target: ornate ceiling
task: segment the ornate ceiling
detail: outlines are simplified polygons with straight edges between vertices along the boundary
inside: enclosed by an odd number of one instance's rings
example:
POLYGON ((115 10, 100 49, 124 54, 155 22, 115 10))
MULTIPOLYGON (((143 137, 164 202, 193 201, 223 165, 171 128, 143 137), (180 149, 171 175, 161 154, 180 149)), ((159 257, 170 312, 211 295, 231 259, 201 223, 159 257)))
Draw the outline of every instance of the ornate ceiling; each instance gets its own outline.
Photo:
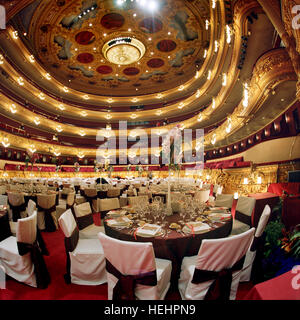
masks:
MULTIPOLYGON (((76 155, 82 149, 85 156, 95 156, 97 147, 102 144, 95 138, 105 132, 108 123, 116 135, 128 137, 129 133, 118 130, 118 121, 127 121, 128 130, 139 128, 162 135, 178 124, 183 128, 204 129, 205 135, 204 144, 206 150, 225 147, 258 132, 295 104, 297 75, 288 51, 282 45, 272 22, 257 1, 189 0, 117 1, 109 0, 56 0, 39 1, 21 0, 17 3, 6 1, 9 19, 6 30, 0 31, 0 59, 1 121, 9 125, 4 131, 0 131, 0 138, 9 140, 12 146, 26 150, 33 145, 37 151, 45 153, 56 151, 62 155, 76 155), (15 135, 20 125, 25 126, 25 136, 15 135), (157 5, 156 10, 150 10, 153 3, 157 5), (54 134, 59 140, 51 140, 54 134)), ((152 147, 151 154, 160 152, 152 147)), ((193 149, 198 144, 194 139, 193 149)))

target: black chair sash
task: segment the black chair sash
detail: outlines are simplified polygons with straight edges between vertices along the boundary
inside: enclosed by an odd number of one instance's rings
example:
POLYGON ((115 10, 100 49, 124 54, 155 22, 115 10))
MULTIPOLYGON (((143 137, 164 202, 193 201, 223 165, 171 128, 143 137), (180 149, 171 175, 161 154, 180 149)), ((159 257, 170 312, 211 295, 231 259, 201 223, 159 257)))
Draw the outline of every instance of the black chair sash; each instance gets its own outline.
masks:
POLYGON ((0 217, 0 241, 2 241, 7 238, 13 235, 10 228, 9 219, 8 213, 6 212, 5 214, 0 217))
POLYGON ((97 195, 93 196, 88 196, 85 194, 84 196, 89 203, 90 203, 91 209, 93 209, 93 200, 96 200, 98 196, 97 195))
POLYGON ((231 287, 232 279, 232 274, 234 271, 238 271, 242 270, 245 258, 244 255, 240 260, 235 263, 231 268, 220 270, 222 271, 214 271, 195 269, 192 281, 190 281, 194 284, 198 284, 207 281, 214 280, 210 286, 205 296, 204 300, 216 300, 225 301, 229 300, 230 296, 231 287))
POLYGON ((36 239, 41 250, 41 253, 44 255, 48 256, 49 254, 49 252, 47 248, 41 233, 39 229, 38 228, 37 226, 37 237, 36 239))
POLYGON ((77 245, 79 238, 79 231, 77 227, 73 230, 73 231, 70 237, 65 237, 65 241, 66 257, 66 273, 64 276, 65 282, 68 284, 72 283, 71 282, 71 277, 70 270, 71 264, 69 252, 70 252, 74 251, 77 245))
POLYGON ((80 185, 76 185, 74 186, 75 192, 77 194, 80 188, 80 185))
POLYGON ((90 225, 94 224, 93 215, 94 214, 89 214, 84 216, 78 217, 76 218, 79 230, 81 230, 85 228, 90 225))
POLYGON ((252 217, 238 211, 236 211, 235 214, 235 219, 236 219, 250 226, 251 227, 252 225, 251 218, 252 217))
POLYGON ((107 197, 107 191, 103 191, 99 190, 98 192, 97 190, 97 197, 101 199, 106 199, 107 197))
POLYGON ((32 244, 17 242, 17 243, 19 254, 22 256, 30 252, 31 257, 33 265, 34 265, 34 271, 36 278, 37 287, 41 289, 46 289, 51 281, 50 275, 49 273, 40 248, 37 241, 36 241, 32 244))
POLYGON ((47 209, 45 209, 42 207, 38 205, 37 204, 38 211, 43 211, 45 214, 45 231, 49 232, 53 232, 57 230, 57 229, 56 225, 52 216, 52 212, 56 211, 56 203, 55 205, 47 209))
POLYGON ((257 250, 260 243, 262 239, 262 237, 254 237, 253 241, 250 248, 250 251, 253 252, 257 250))
POLYGON ((150 286, 157 286, 157 279, 156 270, 136 275, 124 275, 121 273, 106 259, 106 270, 117 278, 118 280, 113 290, 113 300, 136 300, 134 290, 137 284, 145 285, 150 286))
POLYGON ((21 212, 26 210, 26 204, 25 202, 22 204, 18 206, 13 206, 9 201, 9 205, 12 211, 12 217, 14 222, 17 222, 18 219, 21 219, 21 212))
POLYGON ((61 194, 61 198, 63 199, 67 199, 68 195, 69 194, 61 194))

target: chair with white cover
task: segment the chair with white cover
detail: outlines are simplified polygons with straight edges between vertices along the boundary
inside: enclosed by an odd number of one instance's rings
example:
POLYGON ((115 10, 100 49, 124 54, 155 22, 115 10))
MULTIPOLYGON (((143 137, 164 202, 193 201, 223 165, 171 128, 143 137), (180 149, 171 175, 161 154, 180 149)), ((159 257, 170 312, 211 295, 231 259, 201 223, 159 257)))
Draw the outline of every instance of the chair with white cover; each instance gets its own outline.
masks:
POLYGON ((4 195, 6 193, 7 187, 6 185, 1 185, 0 188, 0 195, 4 195))
POLYGON ((107 197, 110 198, 115 198, 120 196, 120 189, 118 188, 111 188, 113 189, 109 189, 107 192, 107 197))
POLYGON ((97 234, 100 232, 106 233, 103 226, 96 226, 94 223, 92 210, 89 202, 84 203, 76 206, 75 204, 74 208, 74 212, 76 220, 79 230, 79 237, 83 239, 97 239, 97 234))
POLYGON ((98 198, 98 194, 96 188, 85 188, 84 191, 84 196, 88 202, 89 202, 91 207, 94 213, 99 212, 98 198))
POLYGON ((195 199, 200 201, 203 202, 207 202, 209 199, 210 194, 210 190, 209 189, 207 190, 200 190, 195 192, 194 197, 195 199))
POLYGON ((56 217, 55 215, 56 211, 56 194, 38 194, 37 197, 37 204, 38 212, 37 219, 38 227, 40 230, 44 230, 48 232, 52 232, 57 230, 58 229, 56 217))
MULTIPOLYGON (((26 214, 27 216, 31 216, 36 210, 36 203, 32 200, 30 199, 28 202, 26 210, 26 214)), ((16 236, 17 224, 17 222, 11 221, 9 221, 11 231, 12 235, 16 236)))
POLYGON ((30 216, 36 211, 36 204, 33 200, 29 199, 27 206, 26 212, 27 210, 27 215, 30 216))
POLYGON ((36 238, 37 234, 37 215, 35 211, 31 216, 22 219, 18 219, 17 226, 16 237, 10 236, 0 242, 0 263, 4 267, 6 274, 20 282, 21 282, 33 287, 46 288, 50 282, 50 276, 48 271, 36 238))
POLYGON ((253 239, 255 228, 252 228, 244 233, 231 237, 219 239, 203 239, 199 250, 198 255, 184 258, 182 262, 180 277, 178 284, 179 291, 182 299, 187 300, 235 300, 245 257, 253 239))
POLYGON ((99 208, 101 213, 101 217, 104 217, 106 213, 110 211, 111 210, 119 209, 120 207, 120 203, 119 198, 108 198, 104 199, 98 199, 99 203, 99 208))
POLYGON ((56 215, 57 221, 61 215, 68 209, 71 209, 73 213, 74 208, 73 208, 75 204, 75 192, 72 192, 67 194, 66 203, 60 203, 60 204, 56 206, 56 215))
POLYGON ((226 207, 231 209, 233 204, 234 196, 235 195, 229 194, 217 194, 215 202, 215 207, 226 207))
POLYGON ((251 222, 252 213, 254 209, 256 203, 256 199, 251 197, 245 197, 241 196, 239 198, 236 206, 235 215, 233 222, 232 230, 231 235, 234 235, 242 233, 248 230, 252 227, 252 220, 251 222))
POLYGON ((107 282, 107 278, 105 268, 105 258, 102 246, 98 239, 79 239, 79 231, 71 209, 68 209, 65 213, 61 215, 58 221, 59 225, 65 236, 66 262, 66 269, 67 273, 64 277, 66 283, 72 283, 82 285, 99 285, 107 282))
POLYGON ((24 196, 22 193, 18 192, 9 192, 7 193, 8 197, 8 201, 12 218, 12 219, 15 223, 18 219, 26 216, 25 212, 26 208, 26 204, 25 201, 24 196))
POLYGON ((163 300, 169 290, 172 267, 171 261, 168 260, 155 258, 152 242, 135 242, 123 241, 109 237, 100 232, 99 238, 103 248, 106 260, 106 266, 108 286, 108 299, 111 300, 163 300))
POLYGON ((253 241, 246 255, 241 277, 239 282, 246 282, 251 280, 251 276, 253 264, 255 259, 258 246, 261 241, 262 235, 268 222, 271 212, 271 208, 267 205, 266 205, 260 218, 259 221, 258 225, 256 229, 253 241))
POLYGON ((0 195, 0 205, 7 206, 8 204, 8 196, 4 195, 0 195))

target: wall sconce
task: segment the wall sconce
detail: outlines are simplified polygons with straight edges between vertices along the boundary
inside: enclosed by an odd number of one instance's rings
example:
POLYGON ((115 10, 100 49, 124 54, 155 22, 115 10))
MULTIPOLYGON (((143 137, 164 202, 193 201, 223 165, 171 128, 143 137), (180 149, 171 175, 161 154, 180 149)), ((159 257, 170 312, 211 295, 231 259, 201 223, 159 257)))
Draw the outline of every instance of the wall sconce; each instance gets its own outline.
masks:
POLYGON ((10 146, 10 143, 8 142, 8 138, 3 138, 2 142, 1 142, 4 147, 6 148, 10 146))
POLYGON ((239 197, 238 192, 235 192, 234 194, 234 198, 236 201, 239 197))
POLYGON ((62 132, 63 130, 61 126, 60 125, 56 127, 56 131, 58 132, 62 132))
POLYGON ((16 105, 14 104, 12 104, 10 108, 11 113, 13 113, 13 114, 17 112, 16 105))
POLYGON ((34 145, 32 145, 29 147, 29 151, 32 153, 35 153, 36 151, 36 149, 34 145))
POLYGON ((39 125, 40 123, 39 117, 35 117, 34 121, 36 125, 39 125))
POLYGON ((244 178, 244 184, 247 185, 248 183, 248 178, 244 178))

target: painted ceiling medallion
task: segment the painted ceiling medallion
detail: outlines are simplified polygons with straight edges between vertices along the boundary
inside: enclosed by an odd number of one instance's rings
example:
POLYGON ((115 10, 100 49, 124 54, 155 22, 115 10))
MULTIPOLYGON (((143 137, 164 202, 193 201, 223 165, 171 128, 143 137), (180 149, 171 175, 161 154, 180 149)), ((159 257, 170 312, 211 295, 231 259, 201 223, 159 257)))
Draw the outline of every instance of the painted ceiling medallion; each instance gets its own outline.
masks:
POLYGON ((141 71, 137 68, 131 67, 129 67, 125 69, 124 68, 123 73, 128 76, 132 76, 136 75, 141 71))
POLYGON ((112 30, 115 29, 122 27, 125 21, 124 17, 120 14, 116 13, 111 13, 104 15, 101 20, 101 24, 104 28, 112 30))
POLYGON ((80 31, 75 37, 76 42, 79 44, 84 45, 88 45, 94 42, 95 40, 95 36, 92 32, 86 31, 80 31))
POLYGON ((113 71, 112 67, 106 65, 102 65, 100 66, 96 69, 98 73, 103 74, 109 74, 113 71))
POLYGON ((161 31, 163 27, 163 23, 157 18, 153 17, 148 17, 150 18, 146 18, 140 22, 139 26, 140 30, 146 33, 151 33, 149 34, 155 33, 161 31))
POLYGON ((121 65, 128 65, 134 63, 138 61, 142 58, 145 53, 145 48, 144 44, 140 41, 136 39, 128 37, 119 37, 121 38, 112 39, 105 43, 102 49, 103 54, 108 61, 114 64, 121 65))
POLYGON ((93 55, 89 53, 82 53, 77 56, 77 60, 82 63, 91 63, 94 59, 93 55))

